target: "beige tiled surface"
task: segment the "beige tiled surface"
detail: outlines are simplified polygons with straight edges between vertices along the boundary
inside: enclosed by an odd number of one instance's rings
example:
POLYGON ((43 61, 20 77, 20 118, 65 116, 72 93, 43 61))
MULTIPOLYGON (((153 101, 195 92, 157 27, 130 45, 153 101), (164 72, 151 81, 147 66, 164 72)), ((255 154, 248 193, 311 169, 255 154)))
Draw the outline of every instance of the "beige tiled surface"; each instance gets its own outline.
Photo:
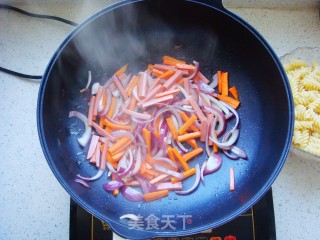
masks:
MULTIPOLYGON (((50 170, 43 156, 38 139, 36 127, 36 103, 39 84, 18 79, 0 72, 0 88, 2 93, 0 103, 0 151, 1 155, 0 166, 0 239, 68 239, 69 205, 69 197, 56 180, 50 170)), ((273 186, 276 221, 278 239, 306 239, 316 236, 320 236, 320 231, 318 226, 320 207, 320 163, 300 160, 290 155, 282 171, 273 186)), ((42 74, 51 56, 72 28, 63 24, 46 20, 37 20, 0 9, 0 66, 7 67, 31 74, 42 74)), ((261 32, 275 50, 277 54, 281 55, 299 46, 320 46, 320 23, 317 10, 289 10, 232 8, 232 10, 247 20, 261 32)), ((83 6, 77 1, 68 1, 68 5, 60 1, 50 1, 50 4, 23 4, 19 6, 30 11, 46 14, 57 15, 79 22, 106 5, 112 1, 92 1, 89 6, 83 6)))

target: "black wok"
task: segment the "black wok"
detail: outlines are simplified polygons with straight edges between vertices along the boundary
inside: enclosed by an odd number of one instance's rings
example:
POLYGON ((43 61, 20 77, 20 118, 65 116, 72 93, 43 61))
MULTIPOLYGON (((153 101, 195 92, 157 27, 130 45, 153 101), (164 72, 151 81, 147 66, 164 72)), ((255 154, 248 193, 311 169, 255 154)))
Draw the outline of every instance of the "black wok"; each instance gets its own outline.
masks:
MULTIPOLYGON (((157 0, 145 1, 124 1, 111 6, 94 15, 76 28, 66 39, 53 56, 46 70, 39 92, 37 117, 39 136, 46 159, 57 179, 75 201, 88 211, 109 224, 115 232, 129 239, 145 239, 157 236, 173 236, 190 234, 221 225, 235 218, 259 200, 270 187, 284 164, 291 142, 293 123, 293 102, 288 82, 284 71, 275 53, 259 33, 244 21, 224 8, 220 0, 175 1, 157 0), (93 175, 96 171, 86 160, 71 128, 81 129, 81 124, 74 119, 68 119, 68 111, 77 110, 87 114, 87 101, 78 91, 85 86, 88 69, 92 71, 94 81, 105 82, 116 69, 128 62, 132 72, 143 69, 149 63, 159 62, 162 55, 169 55, 189 61, 196 60, 200 62, 204 74, 208 77, 218 70, 229 71, 231 84, 237 86, 241 100, 239 111, 241 122, 241 132, 237 145, 246 150, 249 160, 231 161, 225 157, 221 170, 206 177, 206 184, 201 186, 192 194, 185 196, 177 196, 173 193, 167 198, 149 204, 128 202, 120 195, 116 198, 102 189, 102 185, 107 179, 106 174, 97 181, 92 183, 89 190, 74 182, 76 174, 93 175), (164 227, 161 222, 168 214, 176 222, 172 224, 176 229, 146 229, 146 221, 142 230, 129 229, 127 220, 119 220, 120 216, 127 213, 140 214, 144 219, 152 214, 159 218, 159 226, 164 227), (235 168, 236 188, 234 192, 229 191, 229 167, 235 168), (187 220, 183 225, 184 216, 189 216, 187 220)), ((204 154, 191 164, 205 161, 204 154)), ((186 188, 193 183, 191 178, 186 184, 186 188)))

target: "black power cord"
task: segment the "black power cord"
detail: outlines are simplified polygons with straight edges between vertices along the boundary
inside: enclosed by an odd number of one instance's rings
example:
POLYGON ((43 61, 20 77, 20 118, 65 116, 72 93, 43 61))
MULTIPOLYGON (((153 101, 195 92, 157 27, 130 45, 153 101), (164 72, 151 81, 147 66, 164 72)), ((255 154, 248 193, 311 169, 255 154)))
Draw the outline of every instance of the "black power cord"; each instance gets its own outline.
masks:
MULTIPOLYGON (((15 11, 22 14, 26 15, 26 16, 38 18, 47 19, 58 21, 66 24, 74 26, 78 26, 78 24, 69 20, 55 16, 38 14, 31 13, 15 7, 8 5, 4 4, 0 4, 0 9, 5 9, 15 11)), ((36 75, 30 75, 21 73, 4 68, 0 66, 0 71, 19 77, 23 78, 32 79, 42 79, 42 76, 36 75)))

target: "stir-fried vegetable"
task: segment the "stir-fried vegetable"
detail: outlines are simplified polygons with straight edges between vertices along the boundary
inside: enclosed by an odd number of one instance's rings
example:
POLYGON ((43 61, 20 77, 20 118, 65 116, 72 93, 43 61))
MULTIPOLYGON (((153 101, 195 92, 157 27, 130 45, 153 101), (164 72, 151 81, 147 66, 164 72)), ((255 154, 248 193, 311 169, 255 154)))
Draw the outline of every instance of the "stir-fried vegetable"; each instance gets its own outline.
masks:
MULTIPOLYGON (((247 158, 245 152, 235 145, 239 135, 239 117, 236 111, 240 104, 236 87, 229 88, 229 73, 219 71, 214 75, 212 83, 201 73, 200 64, 194 60, 194 65, 185 62, 165 55, 162 64, 149 64, 147 70, 135 75, 127 75, 128 64, 122 67, 102 85, 95 82, 92 86, 87 116, 72 110, 68 116, 78 118, 85 124, 85 133, 78 140, 82 147, 89 145, 87 159, 99 169, 95 176, 89 177, 77 176, 76 182, 90 188, 87 181, 92 181, 101 177, 107 168, 110 179, 102 186, 106 191, 110 191, 116 197, 120 192, 127 199, 131 201, 152 201, 168 196, 169 191, 174 191, 178 194, 190 194, 198 187, 200 180, 204 183, 204 176, 217 171, 222 165, 222 153, 232 159, 247 158), (189 164, 201 154, 207 154, 207 160, 192 167, 189 164), (195 179, 194 183, 187 191, 183 187, 183 181, 193 175, 195 179), (230 130, 226 131, 228 122, 234 115, 237 121, 230 130), (199 146, 200 141, 205 143, 205 153, 199 146)), ((234 190, 234 170, 230 168, 230 190, 234 190)), ((91 73, 89 73, 88 83, 85 89, 89 89, 91 81, 91 73)))

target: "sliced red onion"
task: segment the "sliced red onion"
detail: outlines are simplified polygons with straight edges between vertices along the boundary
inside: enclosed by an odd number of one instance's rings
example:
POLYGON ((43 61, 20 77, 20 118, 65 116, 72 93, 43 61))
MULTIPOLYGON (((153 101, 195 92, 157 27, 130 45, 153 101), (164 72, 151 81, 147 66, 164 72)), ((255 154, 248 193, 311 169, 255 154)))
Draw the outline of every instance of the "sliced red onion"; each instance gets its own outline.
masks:
POLYGON ((220 109, 224 112, 226 116, 230 113, 229 109, 227 108, 222 104, 221 105, 222 101, 220 101, 213 97, 209 95, 206 96, 210 99, 210 100, 216 107, 220 109))
POLYGON ((134 202, 138 202, 143 200, 143 195, 142 193, 138 191, 133 188, 123 185, 125 186, 121 187, 121 192, 124 198, 125 198, 130 201, 134 202))
POLYGON ((181 191, 176 191, 177 194, 183 195, 191 193, 197 188, 200 182, 200 168, 199 164, 197 164, 195 165, 196 173, 195 180, 193 185, 192 186, 192 187, 187 190, 181 191))
POLYGON ((127 177, 133 169, 134 165, 133 164, 133 157, 132 152, 129 148, 129 162, 127 167, 123 173, 119 173, 118 176, 121 179, 127 177))
POLYGON ((182 126, 182 120, 180 115, 177 109, 174 108, 170 106, 167 106, 163 108, 158 111, 155 115, 153 125, 153 129, 155 129, 155 123, 157 118, 162 115, 166 112, 168 111, 172 113, 176 118, 178 122, 179 128, 182 126))
POLYGON ((194 78, 198 73, 200 69, 200 65, 197 61, 193 61, 194 64, 196 68, 193 73, 193 74, 188 77, 187 79, 190 80, 194 79, 194 78))
POLYGON ((227 151, 229 150, 223 149, 224 154, 230 159, 232 160, 236 160, 239 159, 239 156, 238 156, 234 154, 231 154, 227 151))
POLYGON ((180 89, 180 92, 185 96, 183 97, 188 98, 189 95, 186 91, 181 85, 175 84, 174 86, 179 89, 180 89))
POLYGON ((211 135, 213 131, 214 132, 216 133, 218 137, 222 135, 225 132, 227 123, 226 122, 225 116, 223 115, 222 111, 214 107, 204 107, 205 110, 213 114, 218 120, 219 124, 218 129, 214 128, 216 127, 216 124, 211 124, 215 126, 211 128, 211 135))
POLYGON ((199 80, 198 83, 199 90, 203 93, 207 94, 214 93, 215 91, 214 89, 205 83, 201 80, 199 80))
POLYGON ((212 151, 209 146, 209 138, 210 132, 207 132, 206 134, 205 145, 206 151, 208 158, 211 154, 211 150, 212 151))
POLYGON ((211 134, 210 137, 211 141, 213 141, 219 148, 224 149, 229 149, 230 146, 234 144, 237 140, 239 135, 239 129, 235 129, 237 130, 234 130, 231 134, 230 138, 225 142, 219 142, 215 133, 211 134))
POLYGON ((191 96, 192 96, 197 103, 199 102, 199 96, 196 90, 191 86, 190 91, 191 96))
POLYGON ((234 126, 230 131, 231 132, 235 131, 238 127, 239 123, 239 116, 236 110, 234 109, 229 105, 223 102, 220 103, 225 106, 227 108, 233 113, 236 118, 236 122, 234 126))
POLYGON ((104 184, 103 185, 103 189, 107 191, 111 191, 121 188, 124 184, 124 182, 120 180, 121 181, 113 180, 115 181, 110 181, 104 184))
POLYGON ((134 86, 133 90, 132 91, 133 96, 134 96, 139 103, 141 100, 138 96, 137 90, 137 86, 134 86))
POLYGON ((239 157, 243 159, 247 159, 247 155, 244 150, 234 145, 230 147, 230 151, 239 157))
POLYGON ((80 92, 85 92, 83 91, 89 90, 89 87, 92 79, 91 72, 92 71, 88 71, 88 77, 86 85, 84 89, 80 90, 80 92))
POLYGON ((176 168, 178 167, 176 163, 174 163, 171 159, 163 157, 154 157, 154 160, 162 162, 164 162, 175 168, 176 168))
POLYGON ((101 114, 98 115, 102 116, 105 116, 109 110, 111 105, 112 99, 112 97, 111 92, 109 88, 106 88, 105 90, 107 97, 106 101, 106 105, 104 109, 101 114))
POLYGON ((164 152, 163 154, 163 149, 159 150, 156 154, 153 155, 154 158, 158 158, 163 156, 164 152))
POLYGON ((105 170, 99 169, 98 171, 94 176, 90 177, 83 177, 79 174, 76 176, 79 178, 86 181, 93 181, 98 179, 103 175, 104 171, 105 170))
POLYGON ((92 86, 91 90, 91 94, 93 95, 97 94, 98 90, 100 86, 99 82, 95 82, 92 86))
POLYGON ((123 86, 127 86, 132 76, 132 74, 128 74, 125 79, 124 79, 121 81, 123 86))
POLYGON ((177 178, 183 178, 184 175, 181 173, 170 170, 159 165, 155 164, 153 164, 154 169, 161 172, 166 174, 169 175, 173 176, 177 178))
POLYGON ((203 170, 203 175, 207 175, 217 171, 221 166, 222 164, 222 158, 219 153, 216 153, 212 152, 208 159, 205 163, 204 172, 203 170))
POLYGON ((113 172, 111 173, 116 173, 116 171, 113 167, 109 162, 110 161, 106 161, 106 165, 110 172, 108 173, 113 172))
POLYGON ((89 184, 85 181, 82 179, 76 178, 78 179, 73 180, 78 183, 79 183, 85 187, 87 188, 91 188, 89 184))
POLYGON ((136 176, 135 174, 135 177, 138 181, 140 184, 142 190, 144 194, 150 193, 151 191, 151 189, 150 188, 147 180, 141 177, 137 174, 136 176))
POLYGON ((141 167, 142 159, 141 147, 138 147, 137 151, 135 153, 135 164, 131 174, 133 176, 138 173, 141 167))
POLYGON ((175 148, 179 150, 184 153, 189 152, 189 149, 185 148, 182 143, 178 142, 180 141, 173 140, 172 143, 174 147, 175 148))
POLYGON ((116 89, 112 91, 112 95, 117 98, 120 97, 120 93, 119 89, 116 89))
POLYGON ((212 77, 212 82, 208 85, 212 88, 216 88, 218 85, 218 77, 217 73, 213 75, 215 76, 212 77))
POLYGON ((120 215, 120 219, 127 219, 135 221, 139 221, 140 220, 139 216, 132 214, 126 214, 121 216, 120 215))
POLYGON ((92 131, 92 129, 89 125, 88 127, 88 121, 87 117, 83 114, 77 111, 70 111, 69 114, 69 118, 74 117, 78 118, 81 122, 82 121, 85 127, 85 130, 83 134, 80 138, 77 139, 79 143, 82 147, 85 147, 88 143, 90 139, 92 131))
POLYGON ((121 107, 123 103, 122 100, 123 102, 122 98, 117 98, 116 103, 116 105, 114 113, 112 117, 112 118, 116 118, 114 117, 118 116, 119 112, 121 111, 121 107))
POLYGON ((205 184, 204 179, 204 170, 206 166, 206 160, 202 165, 200 171, 200 177, 201 181, 203 184, 204 185, 205 184))
POLYGON ((199 93, 200 97, 201 100, 202 98, 203 104, 203 105, 209 107, 210 105, 210 101, 207 95, 203 93, 199 93))

